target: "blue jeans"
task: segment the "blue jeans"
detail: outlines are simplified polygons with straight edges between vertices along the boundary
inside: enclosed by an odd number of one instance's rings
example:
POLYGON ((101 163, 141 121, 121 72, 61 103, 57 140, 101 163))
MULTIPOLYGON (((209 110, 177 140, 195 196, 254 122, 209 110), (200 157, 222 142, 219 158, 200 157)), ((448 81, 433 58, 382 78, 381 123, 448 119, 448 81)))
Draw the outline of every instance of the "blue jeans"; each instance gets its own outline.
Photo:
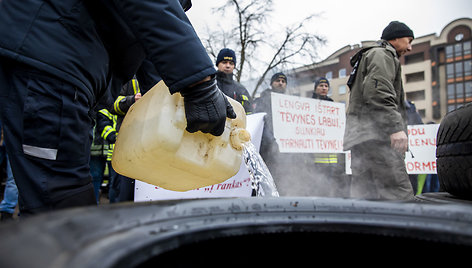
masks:
POLYGON ((5 212, 12 214, 14 213, 16 205, 17 205, 18 201, 18 190, 12 173, 10 164, 8 158, 8 157, 5 153, 6 169, 7 175, 6 184, 4 192, 4 199, 1 201, 0 206, 0 211, 5 212))
POLYGON ((106 156, 100 155, 98 156, 91 156, 90 159, 90 171, 92 178, 94 189, 95 196, 97 201, 98 204, 99 202, 99 193, 101 185, 103 180, 103 176, 105 168, 106 160, 106 156))

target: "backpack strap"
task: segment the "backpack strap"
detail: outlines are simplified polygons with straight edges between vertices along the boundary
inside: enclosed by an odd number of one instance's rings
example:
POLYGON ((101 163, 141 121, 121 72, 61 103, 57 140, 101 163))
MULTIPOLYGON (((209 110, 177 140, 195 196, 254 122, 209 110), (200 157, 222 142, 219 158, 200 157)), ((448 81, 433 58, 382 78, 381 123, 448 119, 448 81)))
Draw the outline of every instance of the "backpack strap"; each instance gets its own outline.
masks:
POLYGON ((373 48, 380 47, 386 47, 385 43, 381 42, 383 43, 379 43, 376 45, 372 46, 363 48, 358 52, 351 58, 350 63, 353 68, 348 79, 347 84, 350 90, 352 90, 352 87, 355 81, 357 75, 357 71, 361 60, 364 53, 373 48))

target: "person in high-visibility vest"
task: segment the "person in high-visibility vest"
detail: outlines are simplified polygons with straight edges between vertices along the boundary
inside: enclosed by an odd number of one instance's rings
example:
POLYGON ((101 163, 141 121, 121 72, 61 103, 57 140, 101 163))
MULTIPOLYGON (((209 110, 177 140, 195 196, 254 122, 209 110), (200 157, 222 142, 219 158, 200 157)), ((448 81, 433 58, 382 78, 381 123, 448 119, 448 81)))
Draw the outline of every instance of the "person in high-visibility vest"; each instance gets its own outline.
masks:
MULTIPOLYGON (((324 187, 324 191, 323 195, 342 197, 347 196, 348 178, 344 174, 344 154, 330 153, 315 153, 311 165, 314 165, 314 169, 322 182, 328 184, 328 187, 324 187)), ((333 102, 334 100, 328 96, 330 87, 329 80, 324 77, 320 77, 315 83, 312 98, 333 102)))
MULTIPOLYGON (((139 85, 138 81, 135 76, 134 78, 124 85, 121 90, 120 94, 117 98, 113 104, 113 109, 111 109, 111 112, 116 115, 116 132, 118 133, 124 118, 130 107, 142 97, 141 89, 139 85)), ((134 179, 129 178, 123 175, 117 174, 116 177, 116 181, 118 192, 117 201, 121 202, 124 201, 134 201, 134 179)), ((111 154, 110 159, 111 161, 111 154)))
MULTIPOLYGON (((113 169, 111 165, 111 161, 115 142, 116 142, 117 132, 116 128, 117 122, 117 116, 113 114, 107 109, 100 109, 97 115, 97 124, 96 131, 99 136, 103 139, 104 143, 104 148, 105 160, 107 164, 109 173, 109 197, 110 203, 115 203, 118 191, 117 187, 116 174, 113 169)), ((93 186, 95 187, 100 187, 100 184, 97 183, 93 186)), ((99 190, 96 188, 96 195, 99 190)))

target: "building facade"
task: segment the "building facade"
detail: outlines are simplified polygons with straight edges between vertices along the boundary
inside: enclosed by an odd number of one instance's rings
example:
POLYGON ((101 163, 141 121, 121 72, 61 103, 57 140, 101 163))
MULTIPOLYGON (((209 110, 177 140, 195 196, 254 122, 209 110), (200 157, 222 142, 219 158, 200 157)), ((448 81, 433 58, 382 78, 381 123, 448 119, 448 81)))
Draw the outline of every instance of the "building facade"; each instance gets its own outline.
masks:
MULTIPOLYGON (((472 101, 472 57, 471 53, 472 35, 472 18, 462 18, 453 21, 443 28, 439 35, 432 34, 415 38, 412 44, 412 51, 401 57, 403 83, 406 94, 406 98, 414 103, 424 122, 439 122, 446 113, 472 101)), ((352 69, 350 65, 350 58, 363 47, 371 45, 377 41, 365 41, 358 45, 343 47, 321 62, 295 69, 289 75, 298 81, 296 88, 291 91, 298 95, 304 97, 311 97, 315 81, 320 77, 329 78, 331 87, 329 95, 336 101, 348 104, 349 96, 349 90, 346 84, 352 69)))

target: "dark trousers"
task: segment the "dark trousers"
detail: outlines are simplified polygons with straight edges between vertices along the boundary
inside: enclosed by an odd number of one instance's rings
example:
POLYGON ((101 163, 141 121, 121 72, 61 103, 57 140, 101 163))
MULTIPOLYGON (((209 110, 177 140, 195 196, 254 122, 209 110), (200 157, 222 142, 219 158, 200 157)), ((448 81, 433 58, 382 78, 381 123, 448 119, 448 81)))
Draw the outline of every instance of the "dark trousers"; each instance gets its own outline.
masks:
POLYGON ((135 180, 119 174, 117 174, 118 185, 119 191, 117 198, 119 202, 134 201, 135 184, 135 180))
POLYGON ((7 151, 10 158, 12 169, 19 192, 19 200, 21 215, 25 216, 39 212, 71 207, 96 204, 89 168, 90 147, 92 135, 92 120, 88 113, 92 99, 89 93, 55 77, 51 77, 32 68, 0 59, 0 106, 7 151))
POLYGON ((404 156, 398 153, 391 148, 389 143, 370 141, 355 146, 351 148, 352 160, 351 165, 352 175, 350 195, 354 198, 373 199, 398 200, 410 200, 414 198, 414 194, 413 189, 406 171, 404 160, 404 156))

